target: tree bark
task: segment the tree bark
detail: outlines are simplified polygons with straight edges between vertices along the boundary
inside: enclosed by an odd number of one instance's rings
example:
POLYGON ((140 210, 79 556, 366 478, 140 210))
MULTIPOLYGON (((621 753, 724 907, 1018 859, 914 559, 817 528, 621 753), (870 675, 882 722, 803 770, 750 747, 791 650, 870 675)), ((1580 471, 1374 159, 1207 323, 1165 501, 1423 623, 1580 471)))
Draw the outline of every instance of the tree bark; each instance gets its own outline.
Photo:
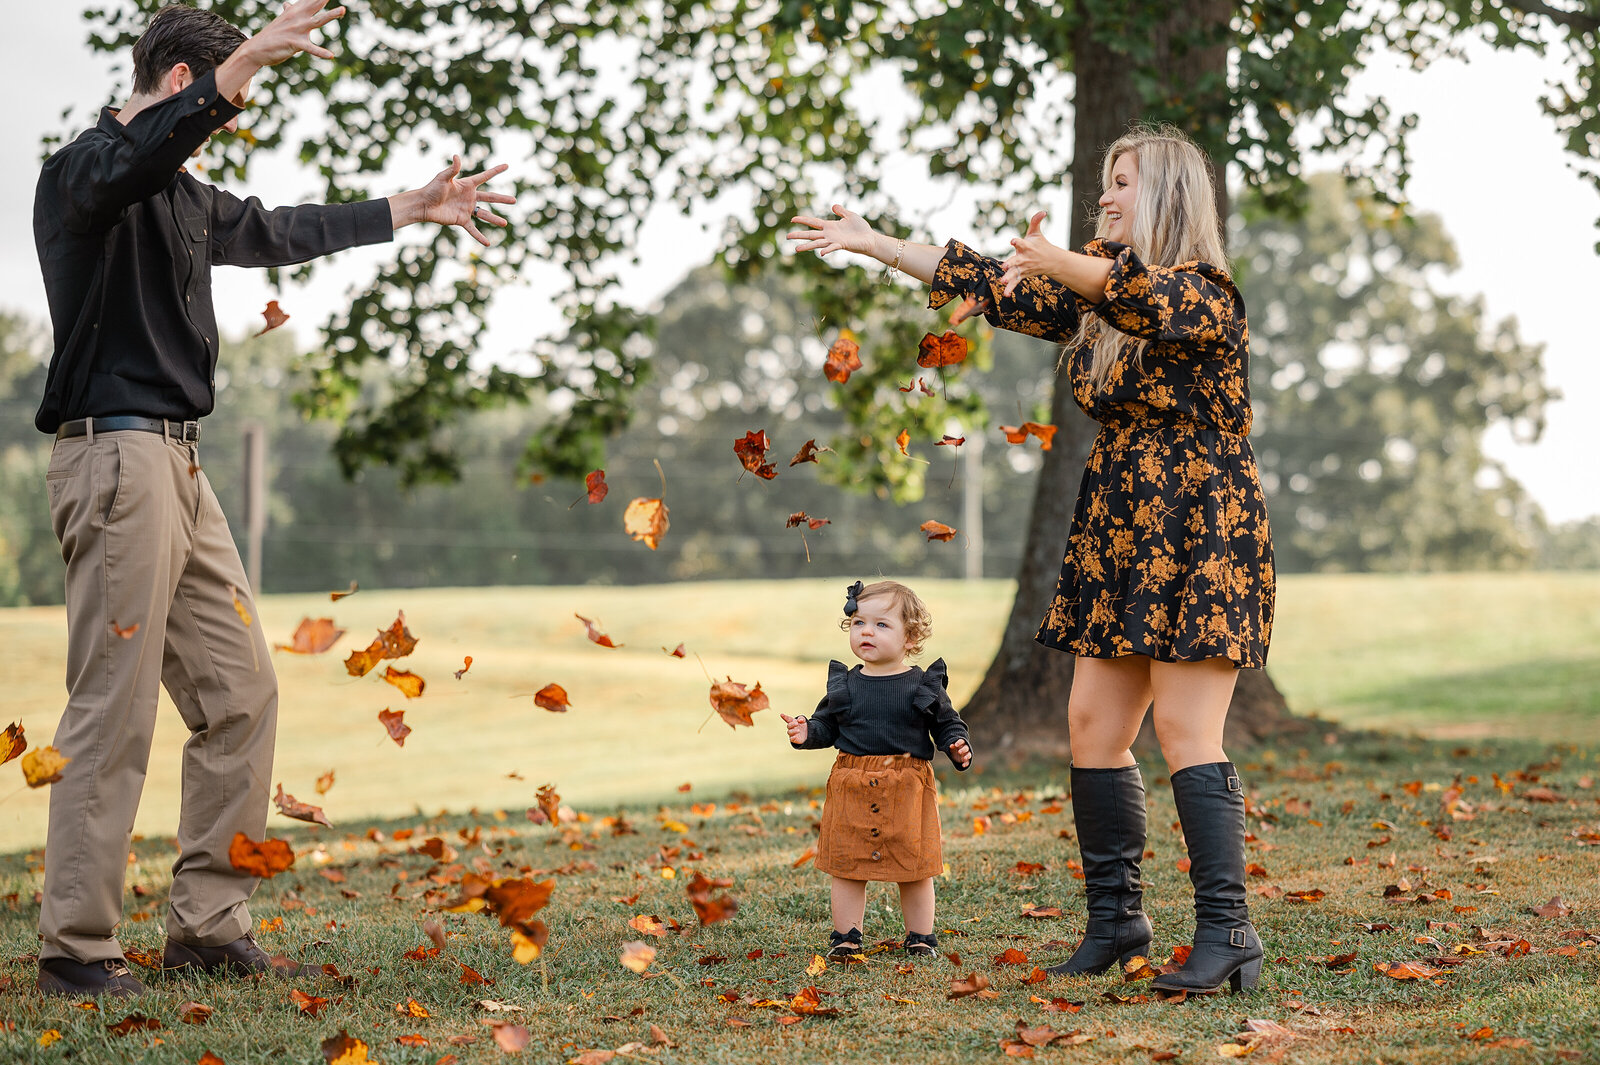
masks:
MULTIPOLYGON (((1045 453, 1028 525, 1015 598, 997 654, 963 714, 981 722, 994 747, 1009 754, 1069 758, 1067 710, 1075 661, 1071 655, 1041 646, 1032 639, 1054 593, 1082 473, 1097 425, 1077 409, 1064 363, 1056 373, 1051 418, 1058 428, 1053 449, 1045 453)), ((1070 247, 1078 247, 1093 237, 1104 150, 1144 115, 1144 105, 1134 82, 1134 62, 1104 45, 1087 11, 1073 39, 1075 82, 1070 247)), ((1164 94, 1175 97, 1208 73, 1226 73, 1228 0, 1191 0, 1176 7, 1151 35, 1164 94)), ((1271 735, 1288 716, 1285 701, 1264 670, 1242 670, 1223 735, 1225 744, 1247 745, 1271 735)), ((1220 217, 1226 219, 1228 202, 1223 173, 1215 173, 1220 217)), ((1148 718, 1139 743, 1147 746, 1153 739, 1148 718)))

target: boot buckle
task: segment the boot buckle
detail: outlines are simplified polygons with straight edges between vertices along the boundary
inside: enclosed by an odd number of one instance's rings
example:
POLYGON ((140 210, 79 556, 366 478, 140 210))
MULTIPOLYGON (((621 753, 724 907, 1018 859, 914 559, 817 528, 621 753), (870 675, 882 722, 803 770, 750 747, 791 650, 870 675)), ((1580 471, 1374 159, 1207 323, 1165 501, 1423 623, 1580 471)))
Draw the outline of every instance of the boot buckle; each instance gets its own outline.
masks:
POLYGON ((1243 948, 1247 946, 1247 938, 1245 930, 1241 928, 1236 928, 1229 931, 1229 944, 1234 947, 1243 948))

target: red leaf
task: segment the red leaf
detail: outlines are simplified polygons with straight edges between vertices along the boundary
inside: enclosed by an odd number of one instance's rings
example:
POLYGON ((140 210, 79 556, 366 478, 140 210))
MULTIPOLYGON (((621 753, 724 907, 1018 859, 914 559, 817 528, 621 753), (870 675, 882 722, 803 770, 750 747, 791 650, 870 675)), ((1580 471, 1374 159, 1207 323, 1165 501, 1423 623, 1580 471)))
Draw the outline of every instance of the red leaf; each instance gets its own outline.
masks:
POLYGON ((766 462, 766 453, 771 445, 764 430, 762 431, 747 431, 744 437, 735 441, 733 448, 743 467, 763 479, 771 480, 777 476, 777 470, 774 464, 766 462))
POLYGON ((463 668, 454 672, 455 679, 460 680, 464 674, 468 672, 472 664, 473 660, 472 655, 464 656, 464 661, 463 668))
POLYGON ((605 499, 609 491, 609 486, 605 480, 605 471, 601 469, 588 473, 585 478, 585 483, 587 491, 587 499, 590 504, 598 504, 605 499))
POLYGON ((752 689, 732 681, 731 676, 724 682, 714 682, 711 686, 709 697, 711 704, 718 715, 733 728, 738 725, 753 726, 753 713, 769 708, 770 703, 766 694, 762 692, 759 682, 752 689))
POLYGON ((946 446, 959 447, 965 443, 965 436, 955 437, 945 434, 940 440, 935 442, 935 446, 946 446))
POLYGON ((535 694, 534 699, 537 706, 552 712, 563 713, 568 711, 571 705, 567 693, 563 687, 553 682, 543 687, 535 694))
POLYGON ((663 649, 666 653, 673 657, 682 659, 686 657, 685 645, 681 642, 677 647, 668 652, 665 647, 663 649))
POLYGON ((294 856, 292 848, 284 841, 270 838, 259 842, 251 840, 243 833, 236 833, 229 847, 229 860, 234 869, 256 877, 269 878, 294 866, 294 856))
POLYGON ((941 337, 928 332, 919 343, 918 365, 927 368, 933 368, 958 364, 964 361, 968 353, 968 341, 953 331, 946 331, 941 337))
POLYGON ((958 326, 968 318, 985 313, 990 309, 990 302, 987 298, 980 300, 969 294, 963 297, 962 301, 951 314, 948 320, 952 327, 958 326))
POLYGON ((822 452, 833 452, 831 448, 817 446, 814 439, 808 439, 796 454, 789 464, 790 468, 804 462, 818 463, 817 455, 822 452))
POLYGON ((1005 435, 1008 442, 1014 444, 1021 444, 1031 435, 1039 439, 1041 451, 1050 451, 1057 426, 1028 421, 1019 426, 1007 426, 1003 425, 999 427, 1005 435))
POLYGON ((923 522, 919 529, 926 534, 928 541, 939 540, 947 543, 957 534, 958 530, 933 520, 923 522))
POLYGON ((575 613, 575 617, 586 625, 588 639, 597 644, 609 648, 618 648, 622 646, 616 643, 589 619, 575 613))
POLYGON ((403 747, 407 736, 411 733, 412 729, 404 723, 404 711, 393 712, 386 708, 378 713, 378 719, 398 746, 403 747))

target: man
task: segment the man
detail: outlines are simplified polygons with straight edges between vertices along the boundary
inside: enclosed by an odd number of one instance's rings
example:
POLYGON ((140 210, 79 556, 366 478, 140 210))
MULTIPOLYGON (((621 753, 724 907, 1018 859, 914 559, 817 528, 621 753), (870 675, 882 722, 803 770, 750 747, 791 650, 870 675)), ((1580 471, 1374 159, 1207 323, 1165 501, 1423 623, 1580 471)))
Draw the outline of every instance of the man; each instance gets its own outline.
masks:
POLYGON ((140 994, 116 936, 133 821, 147 766, 160 682, 167 688, 191 732, 184 754, 182 803, 163 966, 237 975, 273 970, 271 959, 253 942, 247 901, 258 881, 233 869, 227 852, 235 834, 264 837, 276 722, 277 686, 259 624, 245 624, 234 606, 255 613, 236 547, 197 458, 198 420, 213 410, 218 339, 209 283, 211 265, 283 266, 391 237, 395 228, 422 221, 459 225, 487 245, 474 220, 505 226, 486 204, 515 202, 479 187, 505 167, 461 178, 459 158, 424 187, 380 201, 269 210, 198 181, 181 167, 219 128, 234 132, 255 73, 303 53, 331 59, 312 34, 346 12, 321 0, 298 0, 250 39, 215 15, 177 4, 160 10, 133 49, 134 87, 130 100, 46 160, 37 189, 34 227, 54 328, 54 351, 36 426, 56 437, 47 479, 52 522, 66 563, 69 700, 54 741, 69 762, 51 797, 38 985, 48 995, 140 994))

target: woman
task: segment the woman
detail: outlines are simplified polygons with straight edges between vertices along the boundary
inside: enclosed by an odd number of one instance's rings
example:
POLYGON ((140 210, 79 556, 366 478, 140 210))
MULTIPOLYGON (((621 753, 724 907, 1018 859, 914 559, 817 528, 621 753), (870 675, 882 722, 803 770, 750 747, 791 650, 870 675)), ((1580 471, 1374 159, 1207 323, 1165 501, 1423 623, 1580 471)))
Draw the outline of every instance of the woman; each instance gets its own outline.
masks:
POLYGON ((1146 828, 1144 785, 1131 746, 1150 705, 1190 857, 1197 923, 1193 951, 1180 970, 1155 980, 1158 989, 1204 993, 1256 986, 1263 950, 1248 917, 1245 889, 1245 802, 1237 771, 1222 750, 1223 727, 1239 668, 1261 668, 1266 659, 1274 600, 1272 552, 1262 490, 1249 444, 1248 335, 1244 305, 1229 276, 1209 168, 1201 152, 1176 129, 1135 128, 1106 152, 1097 236, 1079 253, 1055 247, 1040 234, 1040 212, 1004 263, 977 255, 953 240, 943 248, 888 238, 837 205, 834 220, 798 216, 797 249, 865 253, 932 286, 932 309, 964 295, 978 300, 991 324, 1063 343, 1076 403, 1101 424, 1082 481, 1056 595, 1036 639, 1077 657, 1069 708, 1073 802, 1088 898, 1088 927, 1081 945, 1054 973, 1097 973, 1150 949, 1151 925, 1142 910, 1140 871, 1146 828))

